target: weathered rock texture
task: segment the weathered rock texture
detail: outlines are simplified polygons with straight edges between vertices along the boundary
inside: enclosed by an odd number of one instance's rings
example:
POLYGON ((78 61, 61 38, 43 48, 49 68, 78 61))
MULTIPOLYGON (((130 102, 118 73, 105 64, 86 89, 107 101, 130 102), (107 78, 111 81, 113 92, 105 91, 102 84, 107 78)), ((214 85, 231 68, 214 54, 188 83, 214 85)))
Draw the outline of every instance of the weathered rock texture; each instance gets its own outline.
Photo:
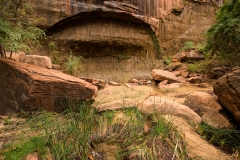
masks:
POLYGON ((214 127, 219 128, 231 128, 232 126, 229 121, 229 120, 219 113, 222 109, 221 105, 217 102, 217 98, 214 97, 207 93, 201 92, 194 92, 187 96, 187 97, 184 102, 184 105, 188 106, 190 108, 194 111, 200 116, 202 117, 203 122, 204 122, 214 127))
MULTIPOLYGON (((218 5, 219 1, 215 0, 176 0, 172 1, 166 0, 123 0, 119 1, 113 0, 61 0, 44 0, 40 1, 36 0, 30 2, 38 16, 46 20, 39 25, 43 28, 48 30, 47 34, 52 36, 49 41, 54 41, 58 46, 59 54, 68 54, 71 50, 73 54, 84 56, 84 70, 81 76, 89 77, 90 73, 92 78, 103 78, 106 80, 117 80, 123 77, 127 77, 127 79, 134 78, 140 75, 146 75, 144 74, 157 66, 156 58, 161 58, 157 44, 156 37, 161 41, 160 45, 166 55, 173 55, 181 48, 184 42, 189 41, 200 42, 203 38, 202 36, 215 20, 215 10, 218 5), (119 71, 121 76, 117 78, 119 71)), ((41 54, 47 54, 48 49, 42 49, 41 54)))
POLYGON ((231 73, 229 73, 222 77, 217 80, 218 81, 213 85, 214 93, 218 96, 219 100, 224 107, 228 110, 230 111, 234 118, 240 126, 240 82, 240 67, 236 67, 231 73))
POLYGON ((202 120, 201 117, 187 106, 181 104, 177 102, 175 102, 164 97, 152 96, 150 96, 137 108, 144 113, 149 114, 157 113, 158 114, 170 114, 184 118, 188 120, 189 120, 195 124, 197 124, 201 123, 202 120))
POLYGON ((97 87, 85 81, 75 77, 68 75, 62 73, 58 71, 46 69, 36 66, 7 59, 0 59, 0 82, 1 86, 0 97, 0 114, 10 114, 13 112, 24 110, 40 109, 40 108, 52 111, 58 111, 63 108, 63 104, 70 100, 74 102, 78 100, 82 101, 93 100, 97 93, 97 87))
POLYGON ((178 82, 178 80, 174 73, 167 71, 163 70, 153 69, 151 73, 152 77, 155 81, 161 81, 168 80, 169 83, 176 82, 178 82))

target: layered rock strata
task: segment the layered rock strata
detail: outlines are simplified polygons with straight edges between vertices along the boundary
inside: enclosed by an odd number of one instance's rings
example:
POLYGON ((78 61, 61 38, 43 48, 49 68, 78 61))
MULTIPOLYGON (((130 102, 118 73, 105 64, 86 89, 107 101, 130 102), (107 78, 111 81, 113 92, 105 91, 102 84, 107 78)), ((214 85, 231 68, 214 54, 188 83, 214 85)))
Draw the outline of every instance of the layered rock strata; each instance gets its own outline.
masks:
POLYGON ((61 72, 47 69, 36 66, 7 59, 0 59, 0 68, 1 72, 0 77, 1 88, 0 95, 1 96, 0 103, 0 114, 9 114, 20 111, 25 110, 43 109, 53 111, 61 111, 65 106, 64 105, 71 101, 71 102, 75 103, 77 101, 91 101, 96 96, 97 92, 97 87, 85 81, 75 77, 68 75, 64 74, 61 72))
MULTIPOLYGON (((181 48, 186 41, 200 42, 203 38, 202 36, 215 20, 215 11, 220 2, 216 0, 187 0, 189 1, 177 0, 172 1, 166 0, 123 0, 119 1, 107 0, 93 0, 89 1, 83 0, 65 0, 61 1, 55 0, 41 0, 43 1, 32 0, 30 3, 38 17, 45 19, 39 26, 47 30, 47 34, 52 37, 46 43, 51 41, 58 45, 57 50, 61 53, 58 55, 65 55, 72 53, 79 56, 83 56, 84 69, 81 75, 81 77, 120 81, 125 81, 134 78, 145 78, 150 76, 148 72, 160 65, 155 59, 160 59, 163 55, 173 55, 181 48)), ((49 48, 41 49, 41 54, 45 55, 49 55, 49 48)))

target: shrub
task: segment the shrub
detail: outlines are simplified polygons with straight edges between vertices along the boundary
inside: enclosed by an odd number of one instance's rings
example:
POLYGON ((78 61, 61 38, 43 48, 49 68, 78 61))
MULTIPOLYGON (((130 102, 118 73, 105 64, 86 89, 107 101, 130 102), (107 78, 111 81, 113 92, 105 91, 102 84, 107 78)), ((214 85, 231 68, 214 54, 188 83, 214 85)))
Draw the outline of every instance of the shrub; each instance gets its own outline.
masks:
POLYGON ((190 72, 202 73, 206 73, 208 69, 208 65, 207 61, 194 62, 190 61, 187 63, 187 70, 190 72))
POLYGON ((75 56, 71 54, 73 53, 69 54, 66 58, 66 61, 64 62, 62 66, 62 70, 66 73, 74 76, 78 76, 78 75, 82 70, 83 69, 82 58, 81 56, 75 56))
POLYGON ((170 64, 171 64, 172 61, 170 57, 164 57, 163 60, 165 65, 168 66, 170 64))
POLYGON ((189 42, 191 41, 184 43, 184 45, 180 50, 180 52, 185 51, 191 51, 189 50, 194 49, 194 42, 189 42))
POLYGON ((239 52, 240 54, 240 44, 239 46, 240 40, 240 1, 238 0, 231 0, 233 1, 229 1, 221 8, 217 14, 216 22, 207 32, 207 44, 205 48, 205 51, 210 53, 212 58, 215 54, 216 55, 227 62, 229 65, 234 64, 233 62, 239 61, 236 57, 239 52))

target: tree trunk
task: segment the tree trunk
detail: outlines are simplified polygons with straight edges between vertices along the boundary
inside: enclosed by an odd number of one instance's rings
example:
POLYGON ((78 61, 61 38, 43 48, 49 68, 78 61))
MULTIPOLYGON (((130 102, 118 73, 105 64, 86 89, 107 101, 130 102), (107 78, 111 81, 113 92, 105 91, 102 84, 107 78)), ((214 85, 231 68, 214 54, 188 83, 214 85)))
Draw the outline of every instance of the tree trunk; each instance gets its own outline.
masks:
POLYGON ((2 58, 5 58, 6 56, 4 48, 2 44, 0 44, 0 53, 2 58))
POLYGON ((12 57, 12 51, 11 49, 10 56, 10 60, 12 57))

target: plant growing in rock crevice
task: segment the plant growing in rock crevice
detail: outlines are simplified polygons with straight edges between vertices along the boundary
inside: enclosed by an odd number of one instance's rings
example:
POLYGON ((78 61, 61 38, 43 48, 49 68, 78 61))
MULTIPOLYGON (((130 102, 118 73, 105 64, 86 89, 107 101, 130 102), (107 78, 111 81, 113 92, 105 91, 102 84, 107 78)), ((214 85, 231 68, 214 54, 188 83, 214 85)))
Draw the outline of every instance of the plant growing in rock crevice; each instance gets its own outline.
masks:
POLYGON ((144 26, 140 26, 143 28, 148 31, 150 36, 151 36, 154 46, 156 53, 155 52, 155 57, 158 59, 162 59, 163 53, 161 52, 163 52, 160 45, 160 42, 155 33, 152 29, 144 26))

